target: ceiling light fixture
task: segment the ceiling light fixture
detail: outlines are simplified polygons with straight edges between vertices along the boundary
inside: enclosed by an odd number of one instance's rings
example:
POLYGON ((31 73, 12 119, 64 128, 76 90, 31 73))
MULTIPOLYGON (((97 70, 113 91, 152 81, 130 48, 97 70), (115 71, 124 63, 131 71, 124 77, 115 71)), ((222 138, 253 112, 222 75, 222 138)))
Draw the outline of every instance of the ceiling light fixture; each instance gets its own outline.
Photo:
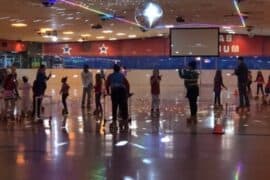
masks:
POLYGON ((14 27, 19 27, 17 28, 23 27, 27 27, 27 24, 23 23, 12 23, 11 26, 14 27))
POLYGON ((81 38, 82 37, 86 38, 92 36, 89 34, 81 34, 81 38))
POLYGON ((69 37, 63 37, 62 39, 66 41, 71 40, 71 38, 69 37))
POLYGON ((165 25, 164 27, 168 29, 173 28, 174 28, 174 25, 165 25))
POLYGON ((57 42, 58 41, 58 37, 55 36, 51 37, 51 38, 53 42, 57 42))
POLYGON ((115 34, 118 36, 125 36, 127 34, 123 33, 120 33, 122 32, 115 34))
POLYGON ((102 33, 107 34, 113 33, 113 31, 111 30, 103 30, 102 33))
POLYGON ((45 33, 49 31, 53 31, 53 29, 51 28, 40 28, 40 32, 43 33, 45 33))
POLYGON ((110 38, 109 40, 113 41, 118 39, 116 38, 110 38))
POLYGON ((130 38, 136 38, 138 36, 134 34, 132 34, 127 36, 130 38))
POLYGON ((104 39, 106 37, 102 36, 97 36, 96 39, 104 39))
POLYGON ((65 35, 71 35, 75 33, 72 31, 66 31, 62 33, 65 35))

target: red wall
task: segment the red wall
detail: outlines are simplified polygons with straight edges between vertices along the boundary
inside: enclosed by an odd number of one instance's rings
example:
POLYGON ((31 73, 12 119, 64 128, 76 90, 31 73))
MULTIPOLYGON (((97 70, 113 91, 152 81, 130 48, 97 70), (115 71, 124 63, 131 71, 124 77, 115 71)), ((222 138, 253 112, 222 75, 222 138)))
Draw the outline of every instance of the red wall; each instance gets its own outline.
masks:
POLYGON ((24 42, 13 41, 7 40, 0 40, 0 51, 14 52, 18 52, 16 53, 20 52, 27 51, 27 44, 24 42))
POLYGON ((48 43, 43 45, 43 53, 46 55, 69 55, 65 54, 63 48, 70 48, 70 55, 75 56, 161 56, 169 53, 167 47, 168 43, 168 39, 164 38, 150 38, 152 39, 132 40, 107 41, 100 41, 80 43, 48 43), (103 45, 108 48, 107 54, 100 54, 100 47, 103 45), (88 46, 90 48, 84 48, 88 46))
MULTIPOLYGON (((170 56, 169 43, 169 38, 147 38, 145 39, 126 40, 110 41, 98 41, 81 43, 77 42, 71 43, 47 43, 43 44, 43 54, 46 55, 74 56, 170 56), (107 49, 107 54, 100 54, 100 48, 103 44, 107 49), (70 49, 70 54, 64 52, 64 47, 70 49)), ((238 35, 220 34, 220 56, 270 56, 270 37, 265 36, 261 36, 249 37, 245 35, 238 35)), ((23 42, 0 40, 0 51, 9 51, 18 52, 27 51, 27 43, 23 42), (3 43, 7 43, 7 47, 3 46, 3 43)))

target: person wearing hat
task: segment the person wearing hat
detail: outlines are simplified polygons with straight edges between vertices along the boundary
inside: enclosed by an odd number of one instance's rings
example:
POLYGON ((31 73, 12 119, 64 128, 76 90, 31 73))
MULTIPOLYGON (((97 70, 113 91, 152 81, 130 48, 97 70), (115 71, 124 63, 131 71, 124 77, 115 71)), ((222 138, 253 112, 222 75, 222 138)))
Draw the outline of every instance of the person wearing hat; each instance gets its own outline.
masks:
POLYGON ((83 88, 82 102, 81 107, 84 108, 85 106, 85 101, 87 95, 87 108, 90 108, 91 102, 91 91, 93 87, 93 76, 91 72, 89 71, 89 67, 88 65, 84 65, 83 71, 81 73, 81 77, 83 88))
POLYGON ((121 112, 122 122, 120 125, 121 130, 126 131, 124 130, 128 130, 128 103, 127 103, 129 92, 129 83, 125 77, 120 71, 120 66, 116 64, 115 64, 113 68, 114 72, 108 76, 106 83, 106 87, 107 93, 111 95, 112 105, 113 122, 112 123, 110 127, 115 128, 117 127, 117 115, 118 109, 119 107, 119 112, 121 112))
POLYGON ((184 79, 184 84, 186 88, 187 92, 186 98, 187 97, 189 101, 191 115, 190 120, 196 120, 197 116, 197 99, 199 95, 199 87, 198 82, 199 74, 196 70, 196 61, 191 61, 190 63, 189 61, 188 68, 186 69, 179 69, 179 74, 180 78, 184 79))
POLYGON ((68 110, 66 100, 69 95, 69 91, 70 87, 67 83, 67 79, 69 78, 66 77, 64 77, 61 79, 62 85, 60 92, 60 93, 62 96, 63 112, 62 110, 63 115, 68 114, 68 110))

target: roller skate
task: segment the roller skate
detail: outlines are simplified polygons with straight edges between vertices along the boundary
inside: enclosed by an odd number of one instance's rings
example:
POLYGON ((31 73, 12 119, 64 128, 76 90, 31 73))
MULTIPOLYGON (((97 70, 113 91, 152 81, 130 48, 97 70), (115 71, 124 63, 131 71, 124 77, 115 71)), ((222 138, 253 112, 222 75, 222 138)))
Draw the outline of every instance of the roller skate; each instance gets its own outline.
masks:
POLYGON ((263 95, 262 98, 262 105, 268 105, 268 95, 263 95))
POLYGON ((127 121, 122 121, 124 120, 120 121, 119 125, 120 129, 120 133, 127 133, 129 130, 129 122, 127 121))
POLYGON ((68 115, 68 111, 65 109, 62 110, 62 115, 65 115, 63 116, 68 115))
POLYGON ((154 109, 156 110, 152 109, 151 110, 151 116, 154 117, 159 117, 160 116, 160 112, 159 109, 154 109))
POLYGON ((44 113, 45 111, 45 107, 43 105, 41 108, 41 113, 44 113))
POLYGON ((110 133, 113 133, 111 134, 117 133, 118 129, 117 124, 116 122, 112 122, 109 127, 110 131, 110 133))
POLYGON ((243 112, 243 107, 238 107, 240 106, 236 107, 235 111, 237 111, 235 112, 239 114, 243 112))

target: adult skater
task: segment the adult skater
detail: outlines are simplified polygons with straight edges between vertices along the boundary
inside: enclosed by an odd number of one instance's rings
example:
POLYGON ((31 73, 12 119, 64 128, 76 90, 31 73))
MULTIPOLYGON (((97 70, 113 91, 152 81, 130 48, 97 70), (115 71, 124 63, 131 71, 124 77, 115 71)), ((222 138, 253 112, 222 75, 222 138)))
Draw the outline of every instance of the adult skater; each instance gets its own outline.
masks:
POLYGON ((106 87, 107 93, 111 95, 112 105, 112 109, 113 121, 110 127, 111 131, 114 132, 117 130, 117 113, 118 107, 121 114, 122 120, 120 124, 120 131, 128 131, 128 105, 127 100, 128 102, 129 88, 129 83, 125 77, 120 71, 120 66, 116 64, 115 64, 113 68, 113 73, 108 76, 106 83, 106 87))
POLYGON ((42 96, 44 96, 47 86, 47 82, 50 78, 51 76, 51 72, 47 77, 46 73, 46 69, 45 65, 40 65, 36 76, 36 80, 34 81, 33 88, 33 112, 32 114, 33 118, 36 112, 37 114, 37 118, 40 118, 40 112, 42 101, 42 96), (37 99, 36 99, 37 97, 41 97, 37 99), (37 113, 36 111, 37 109, 37 113))
POLYGON ((84 65, 83 71, 81 73, 81 78, 83 87, 83 91, 82 102, 81 107, 84 108, 85 106, 85 101, 87 95, 87 108, 90 108, 91 102, 91 91, 93 87, 93 76, 91 72, 89 71, 89 67, 88 65, 84 65))
POLYGON ((199 74, 196 70, 196 61, 191 61, 190 63, 189 61, 188 68, 186 69, 179 69, 179 75, 183 80, 184 78, 184 82, 187 92, 187 93, 186 97, 188 98, 190 107, 191 117, 187 120, 196 121, 197 117, 197 98, 199 95, 199 91, 198 80, 199 74))
POLYGON ((242 57, 238 57, 238 65, 234 72, 235 75, 237 76, 238 82, 239 99, 240 103, 238 109, 237 107, 237 112, 238 110, 242 110, 246 107, 249 112, 250 102, 249 104, 249 99, 247 91, 248 79, 248 69, 245 63, 244 62, 244 58, 242 57))

